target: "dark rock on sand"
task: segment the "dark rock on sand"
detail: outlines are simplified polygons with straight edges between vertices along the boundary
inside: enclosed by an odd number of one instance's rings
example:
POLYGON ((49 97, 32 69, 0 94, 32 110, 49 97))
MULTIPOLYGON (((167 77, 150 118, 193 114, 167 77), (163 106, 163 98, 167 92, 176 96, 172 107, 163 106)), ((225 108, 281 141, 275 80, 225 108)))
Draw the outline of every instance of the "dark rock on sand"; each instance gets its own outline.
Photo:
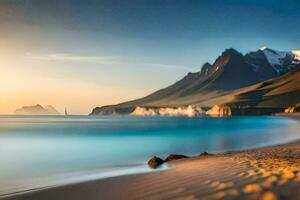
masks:
POLYGON ((189 157, 184 155, 170 154, 165 160, 165 162, 172 161, 172 160, 176 160, 184 158, 188 158, 189 157))
POLYGON ((207 156, 209 154, 207 152, 203 152, 199 155, 202 156, 207 156))
POLYGON ((148 162, 148 166, 152 168, 156 168, 165 162, 164 161, 164 160, 158 157, 155 156, 151 158, 148 162))

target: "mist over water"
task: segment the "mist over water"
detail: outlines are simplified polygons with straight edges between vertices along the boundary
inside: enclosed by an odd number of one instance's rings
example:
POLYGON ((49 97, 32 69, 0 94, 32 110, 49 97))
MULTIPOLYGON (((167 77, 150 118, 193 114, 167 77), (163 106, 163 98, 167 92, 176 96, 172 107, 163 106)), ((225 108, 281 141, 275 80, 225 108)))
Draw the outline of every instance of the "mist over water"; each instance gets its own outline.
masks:
POLYGON ((67 118, 63 116, 57 117, 39 117, 1 116, 0 123, 0 195, 18 191, 52 185, 121 174, 150 171, 145 165, 150 157, 155 155, 163 157, 172 153, 192 155, 197 155, 204 151, 213 152, 220 152, 232 150, 240 150, 288 142, 300 138, 300 123, 296 120, 286 118, 265 116, 253 117, 207 118, 159 117, 104 117, 72 116, 67 118))

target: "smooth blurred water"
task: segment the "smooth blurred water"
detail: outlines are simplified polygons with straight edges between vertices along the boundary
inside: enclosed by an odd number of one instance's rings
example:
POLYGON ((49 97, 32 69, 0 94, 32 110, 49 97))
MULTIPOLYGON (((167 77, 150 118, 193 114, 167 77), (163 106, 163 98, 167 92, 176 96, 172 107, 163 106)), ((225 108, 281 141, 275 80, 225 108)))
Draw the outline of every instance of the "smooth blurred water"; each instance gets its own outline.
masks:
POLYGON ((150 171, 145 165, 148 159, 154 155, 163 156, 173 153, 196 155, 204 151, 213 152, 221 152, 231 150, 240 150, 288 142, 300 138, 300 123, 296 120, 286 118, 266 116, 250 117, 210 118, 178 118, 156 117, 100 117, 78 116, 36 117, 0 116, 0 195, 35 188, 58 184, 66 183, 129 173, 150 171))

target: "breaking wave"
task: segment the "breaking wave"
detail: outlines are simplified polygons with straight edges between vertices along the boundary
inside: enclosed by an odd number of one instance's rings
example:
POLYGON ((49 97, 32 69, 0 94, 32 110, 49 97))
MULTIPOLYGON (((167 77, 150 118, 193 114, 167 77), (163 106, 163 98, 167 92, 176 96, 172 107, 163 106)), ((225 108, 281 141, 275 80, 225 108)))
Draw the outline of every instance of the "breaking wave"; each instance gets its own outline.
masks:
POLYGON ((132 111, 131 115, 138 116, 183 116, 192 117, 200 115, 204 113, 200 107, 195 107, 191 106, 183 107, 172 108, 168 107, 164 108, 149 108, 141 107, 137 106, 133 112, 132 111))

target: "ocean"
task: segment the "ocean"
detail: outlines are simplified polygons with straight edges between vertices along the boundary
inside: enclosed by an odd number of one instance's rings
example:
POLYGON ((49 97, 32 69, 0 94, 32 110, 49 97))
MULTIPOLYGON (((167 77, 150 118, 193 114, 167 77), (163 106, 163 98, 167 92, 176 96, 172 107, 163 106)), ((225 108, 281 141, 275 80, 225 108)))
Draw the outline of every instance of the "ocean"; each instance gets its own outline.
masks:
POLYGON ((204 151, 211 153, 238 150, 248 149, 289 142, 300 138, 300 121, 287 118, 271 116, 252 116, 220 118, 197 117, 193 118, 177 117, 143 117, 121 116, 106 116, 100 117, 84 116, 0 116, 0 197, 14 193, 76 182, 134 173, 149 172, 153 170, 147 167, 147 160, 154 155, 164 157, 170 154, 182 154, 195 156, 204 151))

